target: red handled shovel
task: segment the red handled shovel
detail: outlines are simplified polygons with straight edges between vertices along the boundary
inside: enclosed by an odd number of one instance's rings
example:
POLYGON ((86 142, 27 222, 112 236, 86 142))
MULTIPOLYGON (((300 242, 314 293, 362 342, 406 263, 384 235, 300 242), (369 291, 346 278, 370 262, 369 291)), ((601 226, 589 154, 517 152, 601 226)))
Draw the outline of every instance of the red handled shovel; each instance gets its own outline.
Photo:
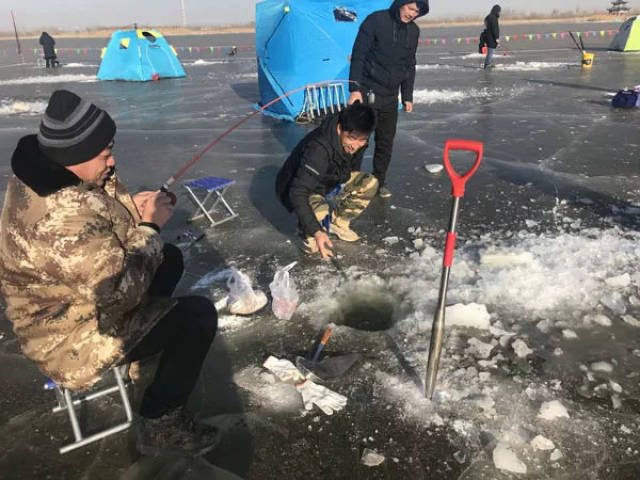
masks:
POLYGON ((450 270, 452 264, 456 238, 456 226, 460 199, 464 196, 466 182, 475 172, 479 166, 483 155, 483 143, 474 141, 450 139, 446 141, 444 152, 444 166, 452 182, 452 189, 453 201, 445 247, 438 304, 433 320, 427 369, 425 383, 425 396, 431 400, 434 391, 442 345, 444 328, 446 296, 450 270), (475 152, 476 159, 472 167, 462 176, 458 175, 450 163, 449 150, 462 150, 475 152))

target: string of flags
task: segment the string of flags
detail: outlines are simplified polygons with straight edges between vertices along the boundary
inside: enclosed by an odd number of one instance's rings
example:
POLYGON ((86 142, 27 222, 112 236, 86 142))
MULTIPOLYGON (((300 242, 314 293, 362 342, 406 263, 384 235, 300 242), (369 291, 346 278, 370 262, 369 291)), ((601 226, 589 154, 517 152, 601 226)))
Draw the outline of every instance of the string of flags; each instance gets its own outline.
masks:
MULTIPOLYGON (((246 51, 252 51, 256 47, 249 45, 227 46, 182 46, 174 47, 177 52, 185 54, 202 53, 229 52, 235 48, 237 52, 246 51)), ((535 41, 553 39, 562 39, 569 38, 568 32, 554 32, 552 33, 535 33, 508 35, 502 36, 501 40, 507 42, 520 41, 524 40, 529 41, 535 41)), ((463 43, 468 44, 477 43, 478 37, 465 37, 441 38, 427 38, 419 40, 419 43, 423 45, 442 45, 454 43, 461 44, 463 43)), ((79 54, 102 53, 105 47, 83 47, 79 48, 56 48, 56 54, 79 54)), ((586 38, 612 36, 616 33, 614 30, 586 30, 588 31, 576 32, 577 36, 586 38)), ((41 50, 38 47, 27 50, 34 55, 38 55, 41 50)), ((1 51, 3 56, 13 52, 13 49, 2 49, 1 51)))

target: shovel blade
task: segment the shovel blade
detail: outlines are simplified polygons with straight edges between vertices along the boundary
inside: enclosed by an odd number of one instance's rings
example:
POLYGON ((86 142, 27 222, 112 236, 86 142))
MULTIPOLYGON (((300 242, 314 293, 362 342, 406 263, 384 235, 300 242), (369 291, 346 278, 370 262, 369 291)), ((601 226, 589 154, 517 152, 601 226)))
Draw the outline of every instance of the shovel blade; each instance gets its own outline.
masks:
POLYGON ((301 357, 296 357, 296 365, 306 378, 313 380, 327 380, 340 377, 346 373, 362 356, 357 353, 351 353, 349 354, 326 358, 319 362, 315 362, 301 357))

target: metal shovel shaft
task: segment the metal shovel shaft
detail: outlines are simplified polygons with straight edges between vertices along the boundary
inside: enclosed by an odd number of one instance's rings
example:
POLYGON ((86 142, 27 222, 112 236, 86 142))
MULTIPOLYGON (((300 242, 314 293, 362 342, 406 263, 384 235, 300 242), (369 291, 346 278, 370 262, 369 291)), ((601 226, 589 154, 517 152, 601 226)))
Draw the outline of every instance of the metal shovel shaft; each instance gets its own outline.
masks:
POLYGON ((447 243, 445 249, 445 258, 442 272, 437 309, 434 315, 434 319, 432 327, 429 353, 425 383, 425 393, 426 397, 431 399, 434 391, 441 352, 444 330, 446 298, 451 264, 456 235, 455 230, 457 221, 459 204, 459 197, 454 197, 450 219, 449 230, 447 237, 447 243))
POLYGON ((444 166, 452 183, 452 192, 453 200, 446 241, 438 303, 433 322, 425 383, 425 394, 427 398, 431 399, 433 395, 442 348, 444 328, 446 297, 450 270, 453 260, 456 238, 456 228, 460 198, 464 196, 466 182, 475 172, 479 166, 483 155, 483 144, 479 142, 455 139, 450 139, 445 143, 444 156, 444 166), (472 167, 464 175, 459 175, 452 166, 449 157, 449 150, 464 150, 476 153, 476 158, 472 167))

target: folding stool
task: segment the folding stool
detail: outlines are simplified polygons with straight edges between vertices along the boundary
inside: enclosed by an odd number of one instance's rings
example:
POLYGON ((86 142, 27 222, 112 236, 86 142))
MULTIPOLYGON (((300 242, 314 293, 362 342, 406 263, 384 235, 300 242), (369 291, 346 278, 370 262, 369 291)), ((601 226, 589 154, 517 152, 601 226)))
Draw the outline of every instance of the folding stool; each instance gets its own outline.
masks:
POLYGON ((204 217, 210 221, 212 227, 221 224, 238 216, 225 199, 224 195, 229 187, 236 182, 232 180, 218 177, 209 176, 184 183, 184 186, 194 200, 198 207, 188 222, 204 217), (212 213, 220 202, 224 208, 224 216, 219 220, 214 220, 212 213), (202 199, 201 197, 205 191, 206 193, 202 199))
POLYGON ((74 442, 64 446, 59 449, 60 454, 63 454, 129 428, 132 425, 133 417, 132 411, 126 389, 126 385, 121 373, 121 369, 127 369, 128 365, 123 366, 116 366, 111 369, 114 375, 116 383, 115 385, 106 386, 100 389, 94 389, 87 392, 73 392, 57 384, 52 380, 48 378, 43 387, 47 390, 54 390, 58 404, 51 410, 55 413, 66 409, 69 416, 75 438, 74 442), (83 402, 92 400, 114 392, 119 390, 126 416, 126 421, 114 426, 87 436, 82 432, 75 407, 83 402))

